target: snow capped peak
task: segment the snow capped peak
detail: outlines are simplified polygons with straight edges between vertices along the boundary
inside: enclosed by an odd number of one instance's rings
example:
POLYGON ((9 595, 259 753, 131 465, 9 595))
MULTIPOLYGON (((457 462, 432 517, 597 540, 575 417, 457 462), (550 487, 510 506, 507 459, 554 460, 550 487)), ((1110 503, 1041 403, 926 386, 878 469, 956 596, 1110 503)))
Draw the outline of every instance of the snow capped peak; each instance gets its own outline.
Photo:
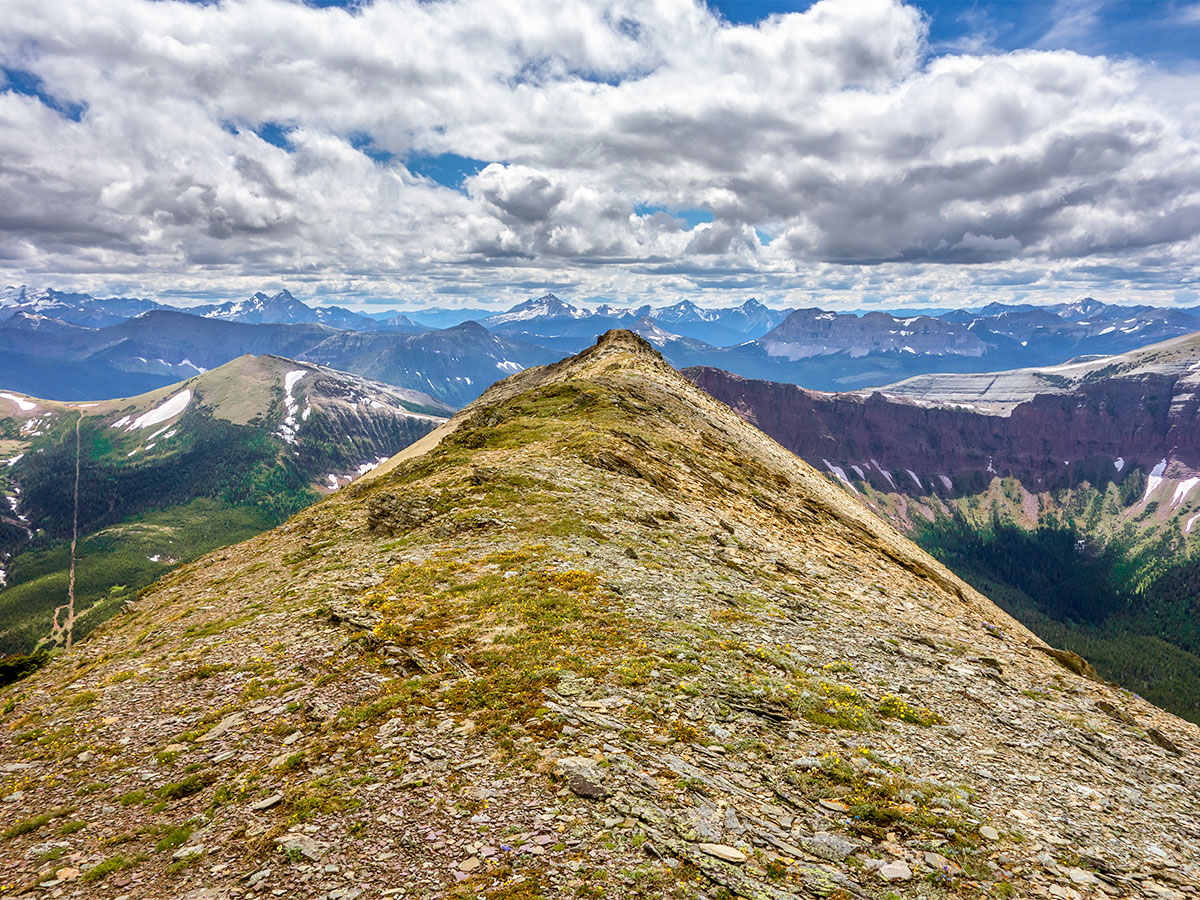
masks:
POLYGON ((669 322, 712 322, 718 319, 722 311, 700 307, 691 301, 686 299, 671 306, 660 308, 654 311, 653 316, 657 320, 669 322))
POLYGON ((568 315, 572 317, 578 317, 587 313, 584 309, 575 307, 563 301, 552 293, 548 293, 530 302, 531 308, 544 310, 546 315, 568 315))
POLYGON ((1072 319, 1076 317, 1087 318, 1103 311, 1107 308, 1107 304, 1089 297, 1061 306, 1056 310, 1061 317, 1068 319, 1072 319))
POLYGON ((20 286, 6 286, 0 294, 0 306, 13 306, 20 305, 26 302, 27 292, 27 288, 24 284, 20 286))
POLYGON ((581 318, 592 314, 587 309, 576 307, 566 303, 552 293, 547 293, 540 297, 528 300, 516 305, 505 312, 488 318, 485 324, 496 325, 545 318, 581 318))
POLYGON ((652 309, 648 304, 637 307, 622 306, 606 303, 592 309, 592 315, 609 318, 619 318, 628 317, 636 319, 645 316, 651 315, 652 309))
POLYGON ((663 329, 650 316, 642 316, 630 326, 631 330, 656 346, 661 346, 670 341, 675 340, 679 337, 663 329))
POLYGON ((237 320, 254 323, 271 322, 289 322, 312 321, 314 317, 313 309, 293 296, 285 289, 273 295, 268 295, 260 290, 244 300, 227 302, 194 310, 207 318, 237 320))
POLYGON ((10 286, 5 288, 0 297, 0 306, 21 306, 37 310, 52 308, 63 305, 55 296, 56 292, 50 289, 31 289, 25 285, 17 287, 10 286))

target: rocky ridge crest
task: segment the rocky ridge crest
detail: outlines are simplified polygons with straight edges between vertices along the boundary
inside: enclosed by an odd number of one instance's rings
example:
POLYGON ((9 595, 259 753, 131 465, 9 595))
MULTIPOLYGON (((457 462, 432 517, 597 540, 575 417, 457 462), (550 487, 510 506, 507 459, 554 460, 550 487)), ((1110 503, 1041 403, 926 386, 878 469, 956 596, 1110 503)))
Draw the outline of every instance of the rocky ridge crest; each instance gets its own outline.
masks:
POLYGON ((1055 653, 816 472, 679 376, 640 338, 616 331, 576 358, 504 380, 413 450, 267 534, 181 567, 69 654, 0 695, 0 848, 9 895, 143 898, 652 897, 1200 896, 1195 809, 1200 798, 1200 730, 1098 680, 1078 658, 1055 653))

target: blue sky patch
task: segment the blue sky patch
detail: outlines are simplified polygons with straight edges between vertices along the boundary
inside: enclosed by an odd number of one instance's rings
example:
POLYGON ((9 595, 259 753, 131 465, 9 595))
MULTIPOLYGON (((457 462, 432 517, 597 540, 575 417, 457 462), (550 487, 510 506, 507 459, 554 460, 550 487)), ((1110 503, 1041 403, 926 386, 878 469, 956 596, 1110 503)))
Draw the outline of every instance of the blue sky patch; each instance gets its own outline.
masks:
POLYGON ((713 213, 709 210, 704 208, 692 208, 676 209, 663 206, 646 204, 635 204, 634 213, 640 216, 652 215, 660 212, 665 213, 678 220, 682 220, 689 230, 700 224, 714 221, 713 213))
POLYGON ((44 105, 70 121, 79 122, 87 108, 86 104, 72 101, 56 96, 49 91, 41 78, 28 70, 0 65, 0 93, 12 93, 36 98, 44 105))
POLYGON ((404 163, 412 174, 428 178, 441 185, 456 190, 462 190, 466 178, 476 174, 486 166, 488 162, 451 153, 432 154, 412 153, 404 163))
MULTIPOLYGON (((1033 0, 999 0, 993 3, 976 0, 916 0, 910 4, 920 9, 928 19, 930 50, 936 55, 963 52, 1007 51, 1032 48, 1049 50, 1064 49, 1092 55, 1141 58, 1169 65, 1200 61, 1200 21, 1195 0, 1068 0, 1037 2, 1033 0)), ((708 6, 732 24, 754 24, 773 14, 804 12, 813 5, 813 0, 708 0, 708 6)))
POLYGON ((264 122, 253 128, 254 133, 263 140, 290 153, 294 148, 289 138, 289 134, 295 127, 275 122, 264 122))

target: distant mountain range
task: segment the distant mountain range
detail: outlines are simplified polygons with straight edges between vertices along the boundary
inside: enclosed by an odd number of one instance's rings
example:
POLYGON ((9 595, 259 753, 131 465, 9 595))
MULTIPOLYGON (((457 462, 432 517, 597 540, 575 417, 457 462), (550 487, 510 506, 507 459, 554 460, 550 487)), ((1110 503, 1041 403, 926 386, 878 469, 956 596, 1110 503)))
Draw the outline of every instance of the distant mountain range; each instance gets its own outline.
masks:
POLYGON ((815 309, 796 310, 763 337, 734 347, 715 349, 700 348, 671 339, 649 337, 675 365, 710 365, 748 377, 789 382, 820 390, 849 390, 892 383, 915 375, 946 372, 987 372, 1020 367, 1054 365, 1079 357, 1117 354, 1200 330, 1199 310, 1107 305, 1089 299, 1077 303, 1035 308, 993 304, 978 311, 958 311, 937 317, 921 316, 900 317, 879 312, 858 316, 815 309))
POLYGON ((149 300, 132 298, 95 298, 87 294, 62 292, 51 289, 33 291, 24 286, 10 287, 0 291, 0 320, 21 313, 31 316, 42 316, 73 324, 92 327, 102 327, 119 323, 155 309, 167 308, 164 304, 149 300))
POLYGON ((243 356, 211 371, 132 399, 66 404, 8 391, 0 392, 0 635, 0 653, 26 652, 49 633, 52 609, 65 601, 70 540, 74 515, 75 425, 80 427, 78 610, 88 610, 86 629, 98 624, 124 601, 179 562, 269 528, 322 495, 343 486, 438 426, 452 410, 431 397, 318 366, 273 356, 243 356))
POLYGON ((492 332, 564 353, 576 352, 609 328, 626 328, 645 337, 676 367, 708 365, 749 377, 791 382, 819 390, 846 390, 891 383, 914 375, 942 372, 983 372, 1014 367, 1058 364, 1079 356, 1115 354, 1200 330, 1200 308, 1182 309, 1111 305, 1089 299, 1044 307, 992 304, 977 311, 957 310, 937 316, 839 313, 819 309, 773 310, 754 300, 726 309, 701 308, 687 301, 668 307, 585 307, 570 305, 551 293, 480 320, 492 332))
POLYGON ((32 291, 23 286, 6 288, 0 295, 0 321, 19 314, 51 317, 71 324, 99 327, 116 324, 155 310, 173 310, 207 318, 251 324, 322 324, 336 329, 412 333, 429 330, 428 326, 420 325, 405 316, 395 313, 379 319, 336 306, 310 306, 297 299, 286 289, 271 296, 259 291, 244 300, 199 306, 179 307, 144 299, 120 298, 99 299, 86 294, 58 292, 54 290, 32 291))
MULTIPOLYGON (((875 391, 824 393, 779 383, 745 379, 709 367, 685 371, 700 386, 856 494, 1039 633, 1086 656, 1106 675, 1194 720, 1200 721, 1200 524, 1200 335, 1192 334, 1128 353, 1055 366, 979 374, 922 375, 875 391)), ((1106 310, 1072 311, 1100 320, 1106 310)))
POLYGON ((649 320, 662 328, 672 339, 691 338, 716 348, 759 338, 784 321, 792 310, 772 310, 753 298, 738 307, 716 309, 700 307, 686 300, 669 307, 624 307, 605 305, 593 308, 569 305, 551 293, 522 303, 505 312, 484 318, 480 323, 493 331, 568 352, 576 352, 592 343, 598 335, 612 328, 627 328, 642 320, 649 320))
POLYGON ((219 365, 243 353, 269 353, 321 363, 427 393, 457 407, 469 402, 493 381, 520 368, 546 363, 583 349, 608 329, 625 328, 645 337, 676 367, 711 366, 751 378, 793 383, 817 390, 853 390, 932 373, 976 373, 1063 363, 1074 358, 1117 354, 1200 330, 1200 310, 1111 305, 1089 299, 1049 306, 991 304, 977 310, 956 310, 936 315, 852 314, 816 309, 772 309, 754 299, 728 308, 703 308, 687 300, 668 306, 576 306, 549 292, 498 313, 482 309, 363 313, 336 306, 309 306, 286 291, 256 294, 244 300, 180 309, 150 300, 125 298, 98 299, 82 294, 9 288, 0 295, 0 385, 63 400, 137 394, 219 365))
POLYGON ((269 296, 259 291, 244 301, 232 301, 220 304, 187 308, 182 311, 208 318, 252 324, 304 323, 319 324, 342 330, 369 331, 386 331, 406 333, 418 333, 429 329, 402 315, 396 314, 382 320, 367 316, 336 306, 308 306, 285 290, 269 296))
POLYGON ((409 334, 347 331, 316 323, 249 323, 197 316, 173 310, 157 309, 103 328, 82 328, 20 311, 0 324, 0 386, 50 399, 76 400, 135 395, 214 368, 244 354, 272 354, 313 362, 371 377, 399 387, 424 392, 454 406, 463 406, 496 380, 526 367, 553 361, 560 355, 549 349, 494 336, 474 322, 450 329, 409 334))

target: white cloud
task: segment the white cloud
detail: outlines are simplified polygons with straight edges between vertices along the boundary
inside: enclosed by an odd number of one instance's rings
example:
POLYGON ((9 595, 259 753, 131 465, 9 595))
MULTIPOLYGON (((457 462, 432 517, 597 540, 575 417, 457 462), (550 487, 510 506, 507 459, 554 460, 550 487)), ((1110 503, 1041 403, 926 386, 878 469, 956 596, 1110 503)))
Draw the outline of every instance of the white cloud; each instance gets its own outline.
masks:
MULTIPOLYGON (((1059 292, 1167 299, 1196 278, 1200 227, 1200 148, 1189 118, 1199 82, 1123 62, 1055 50, 929 57, 920 12, 890 0, 823 0, 806 11, 735 28, 689 0, 440 0, 378 0, 353 14, 278 0, 231 0, 213 5, 137 0, 66 0, 48 17, 42 0, 6 0, 0 60, 36 74, 58 101, 87 105, 77 123, 32 97, 0 93, 0 276, 16 281, 131 292, 238 293, 279 281, 305 292, 421 299, 470 287, 486 298, 513 298, 537 283, 573 283, 581 295, 666 295, 711 289, 785 299, 832 292, 850 306, 887 293, 907 303, 970 296, 1047 296, 1059 292), (410 155, 447 152, 488 164, 455 191, 405 168, 410 155), (688 229, 666 210, 709 209, 716 220, 688 229), (267 122, 288 129, 289 150, 274 146, 253 133, 267 122), (364 141, 395 158, 379 164, 356 148, 364 141)), ((1074 4, 1060 21, 1086 27, 1088 4, 1074 4)))

